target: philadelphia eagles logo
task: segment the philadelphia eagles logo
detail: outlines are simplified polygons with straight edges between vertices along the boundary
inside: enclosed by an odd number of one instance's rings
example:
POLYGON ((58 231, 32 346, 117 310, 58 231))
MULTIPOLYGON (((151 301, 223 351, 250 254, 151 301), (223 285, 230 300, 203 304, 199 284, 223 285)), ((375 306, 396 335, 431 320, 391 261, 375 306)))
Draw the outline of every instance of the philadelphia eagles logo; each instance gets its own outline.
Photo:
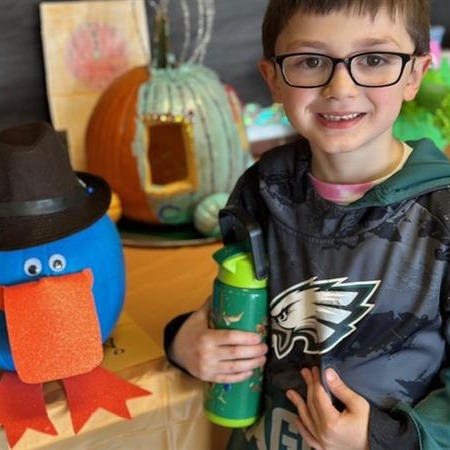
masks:
POLYGON ((320 281, 316 277, 293 286, 276 296, 270 303, 270 314, 272 321, 272 342, 276 356, 280 359, 289 354, 293 348, 296 341, 304 341, 304 352, 310 354, 324 354, 331 350, 340 342, 356 330, 356 325, 375 306, 368 302, 378 287, 381 281, 375 281, 344 283, 347 278, 340 278, 320 281))

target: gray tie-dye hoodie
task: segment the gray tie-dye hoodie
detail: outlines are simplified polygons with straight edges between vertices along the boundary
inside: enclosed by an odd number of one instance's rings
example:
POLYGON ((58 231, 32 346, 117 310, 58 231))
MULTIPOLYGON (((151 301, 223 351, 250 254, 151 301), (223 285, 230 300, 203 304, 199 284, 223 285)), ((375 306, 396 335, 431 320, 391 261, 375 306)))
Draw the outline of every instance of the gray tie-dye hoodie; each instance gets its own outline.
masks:
POLYGON ((372 404, 369 429, 371 450, 450 449, 450 372, 445 370, 449 365, 450 317, 450 162, 428 139, 408 143, 414 150, 401 170, 366 193, 363 198, 347 206, 332 203, 318 196, 309 179, 310 148, 305 140, 270 150, 242 176, 228 202, 242 206, 259 221, 264 231, 269 262, 270 334, 271 349, 265 371, 265 402, 261 419, 249 429, 236 432, 229 445, 229 449, 302 449, 302 444, 293 422, 297 412, 284 396, 289 387, 306 392, 299 371, 304 366, 334 367, 348 386, 366 398, 372 404))

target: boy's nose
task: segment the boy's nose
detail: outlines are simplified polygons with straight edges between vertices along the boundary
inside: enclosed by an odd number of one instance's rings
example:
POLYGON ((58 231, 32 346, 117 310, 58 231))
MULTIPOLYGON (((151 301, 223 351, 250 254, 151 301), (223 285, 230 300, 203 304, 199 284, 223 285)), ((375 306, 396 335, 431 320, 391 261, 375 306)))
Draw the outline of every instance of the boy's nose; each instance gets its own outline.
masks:
POLYGON ((358 95, 360 91, 359 86, 355 83, 351 77, 347 66, 343 63, 338 63, 335 67, 332 77, 328 84, 323 87, 323 95, 328 98, 333 98, 354 97, 358 95))

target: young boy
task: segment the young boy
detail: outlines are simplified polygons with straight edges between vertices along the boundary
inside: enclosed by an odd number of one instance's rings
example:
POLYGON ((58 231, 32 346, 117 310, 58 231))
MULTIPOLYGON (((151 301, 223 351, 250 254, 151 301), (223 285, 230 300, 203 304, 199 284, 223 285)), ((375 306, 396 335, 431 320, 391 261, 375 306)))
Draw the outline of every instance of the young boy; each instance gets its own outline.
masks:
POLYGON ((445 156, 428 140, 404 143, 393 138, 392 127, 403 102, 414 99, 429 64, 429 8, 427 0, 269 0, 263 26, 264 59, 259 66, 276 102, 282 103, 290 121, 304 139, 269 151, 241 177, 228 203, 243 206, 263 227, 268 252, 269 272, 270 352, 254 333, 208 329, 208 303, 191 315, 177 318, 166 329, 166 349, 171 360, 197 377, 209 381, 227 383, 245 379, 253 368, 265 364, 265 398, 263 415, 254 427, 233 433, 229 449, 301 449, 310 447, 327 450, 450 449, 450 374, 449 367, 450 317, 450 165, 445 156))

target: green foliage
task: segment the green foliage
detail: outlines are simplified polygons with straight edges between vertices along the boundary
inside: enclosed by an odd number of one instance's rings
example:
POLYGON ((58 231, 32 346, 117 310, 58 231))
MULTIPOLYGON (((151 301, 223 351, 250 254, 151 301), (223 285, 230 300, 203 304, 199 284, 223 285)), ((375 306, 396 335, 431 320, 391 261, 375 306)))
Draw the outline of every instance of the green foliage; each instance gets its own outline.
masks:
POLYGON ((450 91, 442 101, 440 106, 436 112, 434 122, 441 131, 446 142, 446 143, 450 143, 450 91))
POLYGON ((410 102, 404 104, 400 115, 394 124, 393 133, 396 138, 403 141, 410 140, 415 140, 424 138, 428 138, 434 141, 437 146, 442 149, 446 146, 446 142, 441 130, 435 123, 435 116, 425 108, 419 105, 415 102, 410 102))
POLYGON ((450 142, 450 63, 447 59, 443 59, 439 68, 429 70, 423 79, 421 87, 414 101, 404 103, 400 114, 397 120, 394 124, 394 135, 401 140, 412 140, 426 137, 432 139, 439 148, 444 149, 450 142))

